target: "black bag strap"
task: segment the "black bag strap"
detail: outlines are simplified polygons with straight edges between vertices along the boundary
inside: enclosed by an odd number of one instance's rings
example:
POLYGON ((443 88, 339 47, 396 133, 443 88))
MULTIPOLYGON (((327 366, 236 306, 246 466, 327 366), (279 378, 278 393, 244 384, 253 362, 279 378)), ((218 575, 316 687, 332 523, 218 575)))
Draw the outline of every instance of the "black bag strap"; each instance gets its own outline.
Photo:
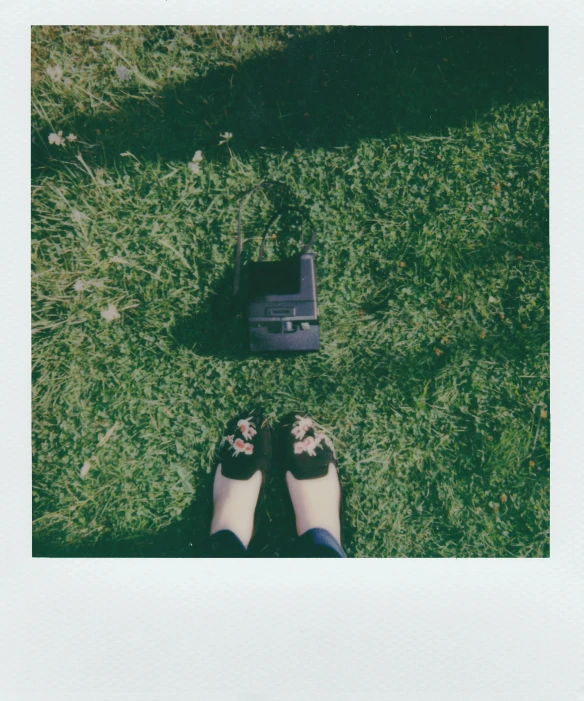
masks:
MULTIPOLYGON (((234 276, 233 293, 234 298, 239 293, 241 269, 242 233, 242 213, 244 205, 248 197, 258 190, 270 186, 277 186, 289 190, 289 187, 283 183, 278 181, 265 180, 250 189, 241 196, 238 213, 236 255, 234 276)), ((269 220, 262 237, 258 259, 259 263, 263 258, 265 244, 268 232, 272 225, 281 215, 283 211, 276 211, 269 220)), ((302 254, 307 253, 313 246, 316 236, 316 232, 314 231, 310 240, 305 246, 304 243, 304 237, 301 233, 302 254)))

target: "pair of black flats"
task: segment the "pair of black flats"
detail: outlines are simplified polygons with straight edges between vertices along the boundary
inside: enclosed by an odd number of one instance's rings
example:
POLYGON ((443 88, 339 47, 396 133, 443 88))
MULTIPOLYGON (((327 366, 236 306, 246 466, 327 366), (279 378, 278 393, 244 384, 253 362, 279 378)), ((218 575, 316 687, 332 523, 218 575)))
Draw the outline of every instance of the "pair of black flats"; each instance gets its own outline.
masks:
POLYGON ((326 430, 310 417, 303 414, 290 414, 281 420, 277 435, 267 423, 261 410, 257 409, 243 412, 231 420, 220 443, 217 458, 217 465, 221 465, 222 475, 231 479, 248 480, 259 470, 262 474, 262 482, 254 519, 254 536, 258 529, 258 515, 265 497, 268 482, 272 475, 272 465, 275 461, 283 479, 288 470, 298 480, 314 479, 326 476, 331 463, 337 468, 337 460, 333 443, 326 430))

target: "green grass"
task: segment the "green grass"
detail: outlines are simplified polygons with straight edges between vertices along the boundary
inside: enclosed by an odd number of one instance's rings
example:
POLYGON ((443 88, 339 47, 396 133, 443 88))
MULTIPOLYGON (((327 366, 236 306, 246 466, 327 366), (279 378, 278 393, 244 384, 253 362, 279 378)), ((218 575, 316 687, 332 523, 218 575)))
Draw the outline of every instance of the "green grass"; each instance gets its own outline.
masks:
MULTIPOLYGON (((262 403, 272 420, 294 409, 309 411, 336 436, 345 502, 344 544, 351 557, 540 557, 549 555, 549 301, 547 37, 540 29, 221 27, 34 27, 32 88, 33 544, 37 555, 175 555, 188 541, 199 547, 208 531, 213 454, 225 423, 238 409, 262 403), (265 177, 287 183, 304 215, 281 219, 269 244, 269 259, 296 251, 299 231, 315 231, 323 349, 316 355, 269 359, 247 356, 240 320, 213 316, 225 298, 233 268, 238 196, 265 177), (49 133, 76 134, 75 142, 48 144, 49 133), (187 165, 199 148, 204 157, 198 176, 187 165), (112 303, 121 317, 108 322, 100 314, 112 303), (127 81, 116 77, 119 65, 129 70, 127 81), (90 459, 90 471, 81 479, 79 470, 90 459), (220 146, 224 131, 234 136, 220 146)), ((294 529, 282 482, 274 481, 267 498, 270 531, 260 535, 254 551, 263 556, 294 529)), ((256 251, 275 196, 256 195, 244 212, 245 259, 256 251)))

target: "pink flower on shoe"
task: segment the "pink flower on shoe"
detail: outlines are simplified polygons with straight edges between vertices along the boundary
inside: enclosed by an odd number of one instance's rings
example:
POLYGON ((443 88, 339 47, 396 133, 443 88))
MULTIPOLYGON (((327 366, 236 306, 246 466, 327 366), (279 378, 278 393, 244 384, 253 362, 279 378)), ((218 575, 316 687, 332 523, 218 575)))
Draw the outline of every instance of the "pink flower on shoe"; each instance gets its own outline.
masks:
POLYGON ((299 425, 300 430, 304 431, 305 432, 311 428, 312 426, 312 420, 308 417, 304 417, 302 418, 301 418, 298 425, 299 425))
POLYGON ((303 442, 295 442, 294 445, 294 453, 296 454, 300 454, 304 452, 304 446, 303 442))
POLYGON ((304 433, 298 426, 294 426, 291 430, 292 435, 298 440, 302 440, 303 436, 304 438, 304 433))
POLYGON ((311 456, 315 456, 316 454, 315 449, 317 445, 315 438, 311 436, 307 436, 302 443, 305 451, 311 456))
POLYGON ((244 441, 240 438, 236 438, 233 444, 235 451, 236 456, 239 452, 241 452, 245 450, 245 445, 244 441))
POLYGON ((291 430, 291 432, 297 440, 302 440, 307 432, 313 425, 312 420, 308 417, 302 417, 298 415, 296 417, 297 421, 291 430))
POLYGON ((244 451, 246 455, 251 455, 253 452, 253 445, 250 443, 245 443, 244 447, 244 451))
POLYGON ((250 440, 257 433, 251 424, 251 417, 246 418, 248 419, 243 419, 239 420, 237 425, 243 436, 246 440, 250 440))
POLYGON ((332 442, 323 429, 315 422, 311 418, 300 415, 296 415, 296 420, 291 429, 291 433, 295 438, 297 442, 294 443, 294 454, 300 454, 305 452, 315 458, 317 449, 324 449, 323 443, 334 453, 334 448, 332 442), (311 431, 314 435, 307 435, 307 431, 311 431))

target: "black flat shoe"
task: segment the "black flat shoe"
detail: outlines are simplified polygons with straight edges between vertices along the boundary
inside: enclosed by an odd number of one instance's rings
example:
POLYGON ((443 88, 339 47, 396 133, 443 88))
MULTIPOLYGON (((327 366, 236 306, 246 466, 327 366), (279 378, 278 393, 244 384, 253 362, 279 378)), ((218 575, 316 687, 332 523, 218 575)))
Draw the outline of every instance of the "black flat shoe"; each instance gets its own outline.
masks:
POLYGON ((251 410, 241 412, 228 423, 217 452, 215 473, 220 464, 222 476, 237 480, 248 480, 259 470, 262 474, 262 481, 254 516, 254 527, 252 535, 252 540, 259 529, 267 487, 268 477, 271 470, 272 458, 272 429, 265 421, 262 410, 251 410))
MULTIPOLYGON (((322 478, 328 474, 330 463, 334 465, 338 475, 337 457, 333 442, 328 432, 311 417, 304 413, 295 413, 287 415, 281 422, 278 437, 278 458, 285 479, 286 472, 290 471, 297 480, 306 480, 322 478)), ((339 483, 341 490, 339 505, 339 516, 342 536, 344 520, 346 492, 339 483)), ((289 504, 293 506, 287 489, 289 504)))
POLYGON ((330 462, 337 466, 337 461, 334 446, 330 437, 323 428, 307 415, 298 413, 288 415, 282 420, 279 432, 279 450, 280 462, 285 472, 290 471, 295 478, 300 480, 324 477, 328 472, 330 462))

